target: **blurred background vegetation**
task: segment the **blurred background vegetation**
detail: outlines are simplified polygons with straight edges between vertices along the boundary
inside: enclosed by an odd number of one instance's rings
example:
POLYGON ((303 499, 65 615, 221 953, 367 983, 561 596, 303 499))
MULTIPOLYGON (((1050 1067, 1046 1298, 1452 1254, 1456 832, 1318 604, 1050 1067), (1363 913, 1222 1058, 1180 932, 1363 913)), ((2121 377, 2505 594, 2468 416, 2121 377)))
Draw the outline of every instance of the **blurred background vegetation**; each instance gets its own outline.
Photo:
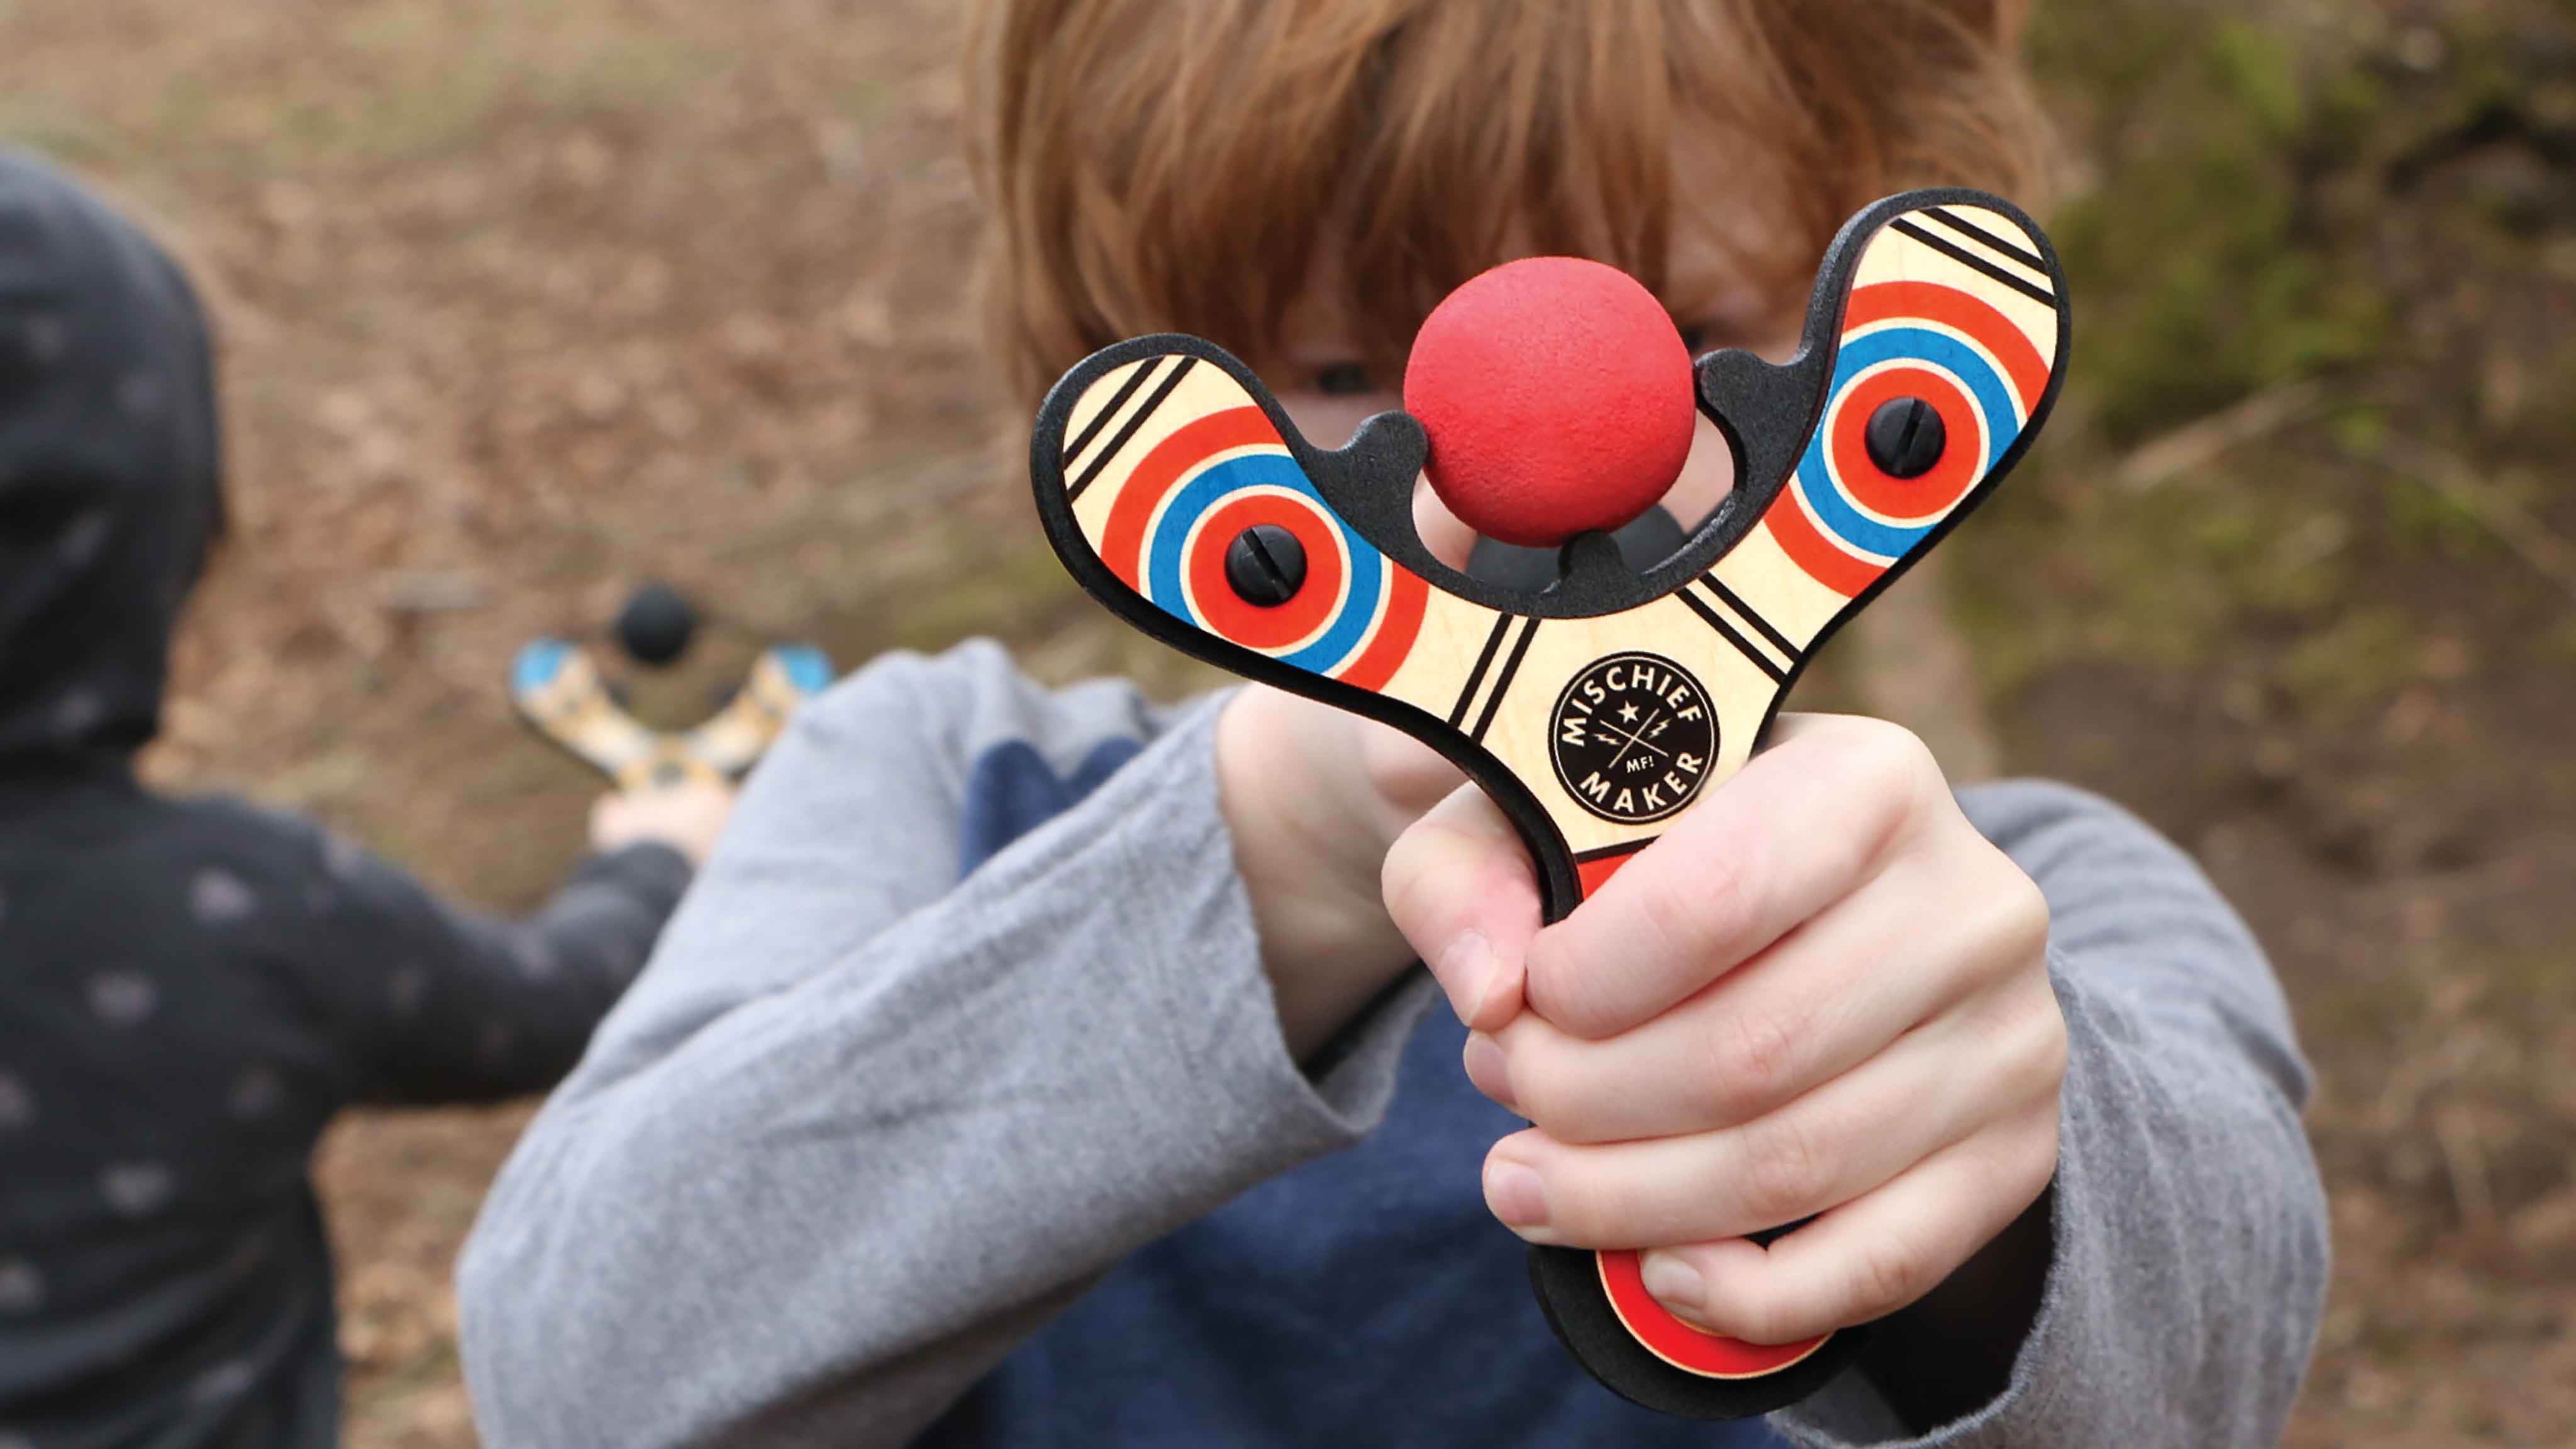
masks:
MULTIPOLYGON (((2051 223, 2075 282, 2075 378, 2045 444, 1911 599, 1962 637, 1974 672, 1945 704, 2008 770, 2064 776, 2124 800, 2197 853, 2275 952, 2320 1078, 2311 1122, 2334 1201, 2338 1276, 2293 1444, 2566 1444, 2576 1419, 2576 890, 2576 341, 2576 7, 2563 0, 2094 0, 2041 6, 2031 46, 2063 150, 2051 223)), ((517 732, 498 687, 510 652, 531 633, 594 629, 635 579, 668 577, 732 624, 672 695, 681 711, 769 633, 816 637, 845 662, 990 631, 1051 677, 1118 669, 1177 690, 1196 676, 1079 599, 1023 514, 1018 441, 983 370, 961 268, 975 215, 955 141, 954 6, 929 0, 700 6, 673 0, 0 0, 0 132, 97 178, 177 242, 213 299, 224 341, 238 532, 188 630, 159 778, 311 809, 487 904, 527 903, 575 847, 588 779, 517 732)), ((321 1155, 342 1257, 353 1445, 468 1445, 446 1269, 523 1109, 354 1119, 321 1155)), ((1876 700, 1866 649, 1818 684, 1824 700, 1876 700)))

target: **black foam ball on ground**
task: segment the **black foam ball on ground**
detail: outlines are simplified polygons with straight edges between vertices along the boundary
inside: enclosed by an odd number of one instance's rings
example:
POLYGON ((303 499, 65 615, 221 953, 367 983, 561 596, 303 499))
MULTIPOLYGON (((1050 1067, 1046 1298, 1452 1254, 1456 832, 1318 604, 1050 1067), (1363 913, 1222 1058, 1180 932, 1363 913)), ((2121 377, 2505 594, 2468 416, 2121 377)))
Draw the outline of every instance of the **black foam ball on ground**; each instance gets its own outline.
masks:
POLYGON ((695 611, 686 598, 676 590, 661 583, 649 583, 634 590, 620 610, 612 627, 622 648, 638 662, 651 666, 665 666, 678 659, 687 650, 697 623, 695 611))

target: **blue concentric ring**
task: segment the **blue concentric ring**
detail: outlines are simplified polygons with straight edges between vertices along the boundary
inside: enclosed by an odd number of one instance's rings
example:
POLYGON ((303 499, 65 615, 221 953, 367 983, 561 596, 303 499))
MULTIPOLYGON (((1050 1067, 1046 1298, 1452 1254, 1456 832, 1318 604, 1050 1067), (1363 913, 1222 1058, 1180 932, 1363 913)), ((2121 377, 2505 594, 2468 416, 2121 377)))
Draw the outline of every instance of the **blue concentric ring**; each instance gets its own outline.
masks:
MULTIPOLYGON (((1981 477, 2019 434, 2020 425, 2010 387, 1988 359, 1956 337, 1926 327, 1897 325, 1845 342, 1837 358, 1836 376, 1829 395, 1838 401, 1865 370, 1889 362, 1918 362, 1942 368, 1958 379, 1984 418, 1986 450, 1977 467, 1981 477)), ((1844 545, 1889 559, 1902 557, 1938 524, 1938 518, 1915 525, 1890 524, 1861 512, 1833 479, 1828 461, 1829 429, 1820 425, 1797 469, 1801 495, 1825 530, 1844 545)))
POLYGON ((1346 661, 1365 641, 1378 612, 1379 598, 1386 586, 1386 562, 1322 498, 1292 458, 1283 453, 1259 452, 1239 455, 1210 466, 1179 487, 1156 521, 1147 550, 1145 573, 1147 597, 1160 608, 1196 628, 1208 627, 1191 611, 1183 585, 1184 550, 1191 529, 1200 518, 1229 499, 1250 489, 1269 487, 1308 498, 1339 532, 1348 566, 1348 590, 1341 607, 1319 636, 1280 658, 1286 663, 1322 675, 1346 661))

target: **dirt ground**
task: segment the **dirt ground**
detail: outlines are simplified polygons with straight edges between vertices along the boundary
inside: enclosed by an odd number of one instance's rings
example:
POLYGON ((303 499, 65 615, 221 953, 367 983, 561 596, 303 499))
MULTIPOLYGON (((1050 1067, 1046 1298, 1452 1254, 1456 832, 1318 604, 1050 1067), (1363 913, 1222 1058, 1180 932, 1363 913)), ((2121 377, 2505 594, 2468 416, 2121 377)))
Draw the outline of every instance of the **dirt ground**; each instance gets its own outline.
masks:
MULTIPOLYGON (((2290 1442, 2307 1447, 2576 1442, 2576 986, 2565 943, 2576 926, 2576 487, 2576 13, 2554 0, 2104 0, 2042 11, 2034 46, 2065 149, 2053 222, 2075 280, 2077 376, 2047 444, 1911 602, 1955 618, 1976 691, 1949 719, 1988 717, 2002 768, 2074 779, 2130 803, 2198 855, 2274 951, 2319 1075, 2311 1122, 2334 1202, 2337 1272, 2322 1345, 2290 1442)), ((305 808, 487 905, 529 904, 577 845, 590 780, 513 724, 499 686, 512 651, 533 633, 594 631, 630 583, 660 576, 696 594, 724 624, 672 709, 775 633, 815 638, 843 661, 994 632, 1052 678, 1116 669, 1176 690, 1194 675, 1080 601, 1026 518, 1015 426, 982 370, 964 270, 974 206, 956 146, 953 5, 825 0, 717 7, 663 0, 0 1, 0 133, 98 177, 175 239, 213 298, 224 342, 237 532, 187 631, 156 778, 305 808)), ((347 1119, 318 1158, 341 1255, 350 1442, 359 1449, 470 1445, 447 1269, 526 1106, 347 1119)), ((1905 694, 1868 661, 1835 687, 1867 700, 1905 694)))

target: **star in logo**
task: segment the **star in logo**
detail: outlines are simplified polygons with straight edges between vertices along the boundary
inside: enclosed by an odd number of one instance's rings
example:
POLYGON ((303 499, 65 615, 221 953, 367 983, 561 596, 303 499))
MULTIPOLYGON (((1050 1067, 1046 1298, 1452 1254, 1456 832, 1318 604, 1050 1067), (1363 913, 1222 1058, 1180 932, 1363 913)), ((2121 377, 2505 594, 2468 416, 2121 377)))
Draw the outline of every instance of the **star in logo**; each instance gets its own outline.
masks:
POLYGON ((1632 702, 1622 704, 1619 713, 1622 723, 1633 725, 1638 721, 1639 711, 1636 705, 1632 702))

